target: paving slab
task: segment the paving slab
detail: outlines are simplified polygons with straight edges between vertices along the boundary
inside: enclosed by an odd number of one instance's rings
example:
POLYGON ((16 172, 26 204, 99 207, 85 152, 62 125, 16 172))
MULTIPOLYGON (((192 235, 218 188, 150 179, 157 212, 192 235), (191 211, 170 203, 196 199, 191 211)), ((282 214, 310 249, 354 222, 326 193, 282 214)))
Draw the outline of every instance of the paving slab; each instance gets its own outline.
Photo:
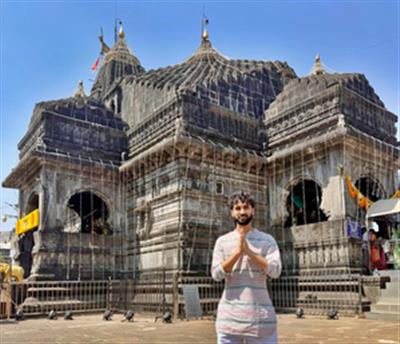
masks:
MULTIPOLYGON (((71 321, 66 321, 61 316, 56 320, 50 320, 42 318, 35 318, 13 323, 0 323, 0 344, 36 343, 45 344, 95 344, 99 343, 116 344, 134 343, 153 344, 174 343, 197 344, 216 343, 215 324, 211 319, 205 319, 186 321, 177 321, 171 324, 165 324, 159 321, 155 323, 153 317, 143 315, 135 316, 135 322, 122 322, 122 315, 115 314, 112 321, 102 321, 102 314, 78 315, 71 321)), ((328 320, 324 317, 307 316, 303 319, 298 319, 292 314, 278 315, 278 331, 279 343, 284 344, 329 344, 340 343, 359 344, 400 344, 400 323, 393 321, 384 321, 344 317, 337 320, 328 320)))

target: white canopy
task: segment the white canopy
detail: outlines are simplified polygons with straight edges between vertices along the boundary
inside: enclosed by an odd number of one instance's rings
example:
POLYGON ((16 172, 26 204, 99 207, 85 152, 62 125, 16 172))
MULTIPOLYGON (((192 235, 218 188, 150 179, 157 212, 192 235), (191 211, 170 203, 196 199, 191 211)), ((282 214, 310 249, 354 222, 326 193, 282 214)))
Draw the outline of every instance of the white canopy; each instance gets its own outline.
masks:
POLYGON ((383 199, 385 200, 380 200, 372 204, 369 208, 367 212, 367 218, 368 218, 387 215, 393 214, 400 213, 400 199, 383 199))

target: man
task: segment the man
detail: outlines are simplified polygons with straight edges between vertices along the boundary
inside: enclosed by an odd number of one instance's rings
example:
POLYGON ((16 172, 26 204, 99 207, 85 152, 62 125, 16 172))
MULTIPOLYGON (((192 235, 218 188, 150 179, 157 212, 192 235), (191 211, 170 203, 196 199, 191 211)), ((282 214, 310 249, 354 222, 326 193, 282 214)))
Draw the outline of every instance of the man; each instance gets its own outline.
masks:
POLYGON ((216 327, 218 340, 218 344, 232 344, 241 343, 246 339, 246 344, 277 344, 276 321, 276 315, 266 287, 266 276, 278 278, 281 272, 281 262, 279 249, 274 238, 270 235, 253 228, 251 224, 255 211, 255 201, 248 193, 240 192, 231 196, 229 201, 230 211, 236 225, 234 230, 218 238, 214 249, 212 265, 212 276, 217 282, 225 278, 225 288, 218 307, 216 327))

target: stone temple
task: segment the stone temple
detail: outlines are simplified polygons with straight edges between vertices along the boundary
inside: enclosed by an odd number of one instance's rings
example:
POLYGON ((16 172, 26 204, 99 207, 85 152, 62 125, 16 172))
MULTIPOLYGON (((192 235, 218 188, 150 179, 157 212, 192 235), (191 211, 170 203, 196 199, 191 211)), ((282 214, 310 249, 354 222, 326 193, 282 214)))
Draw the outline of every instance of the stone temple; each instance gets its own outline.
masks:
POLYGON ((197 50, 182 63, 146 72, 127 44, 122 26, 116 43, 110 49, 101 38, 104 57, 89 96, 84 93, 82 82, 73 97, 36 104, 26 133, 18 145, 20 161, 3 182, 3 187, 19 189, 20 218, 39 208, 40 219, 38 229, 19 235, 16 259, 25 269, 25 277, 34 280, 88 280, 134 278, 142 273, 159 270, 208 277, 212 250, 217 237, 233 228, 226 203, 228 196, 236 190, 247 190, 255 196, 257 204, 256 226, 272 234, 277 240, 281 249, 285 276, 341 272, 362 273, 364 269, 358 227, 365 224, 365 204, 394 195, 398 187, 397 172, 400 166, 396 135, 396 115, 388 111, 364 75, 356 73, 328 73, 317 56, 311 74, 300 78, 286 62, 274 61, 234 60, 226 58, 213 47, 206 26, 197 50))

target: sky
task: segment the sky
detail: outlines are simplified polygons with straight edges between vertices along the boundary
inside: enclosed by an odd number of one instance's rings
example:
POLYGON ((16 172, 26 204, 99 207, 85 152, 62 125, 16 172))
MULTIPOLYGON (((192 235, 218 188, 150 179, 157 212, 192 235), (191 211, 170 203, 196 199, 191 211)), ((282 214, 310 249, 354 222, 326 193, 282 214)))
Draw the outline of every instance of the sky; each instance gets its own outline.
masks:
MULTIPOLYGON (((35 103, 42 101, 64 98, 74 95, 79 79, 84 81, 86 92, 90 90, 96 75, 90 70, 100 51, 98 36, 102 27, 106 42, 112 46, 115 18, 122 21, 129 47, 147 70, 180 63, 196 50, 200 43, 201 21, 204 12, 209 20, 210 39, 214 47, 225 56, 234 59, 274 60, 287 61, 299 77, 310 73, 315 55, 319 53, 323 62, 331 72, 357 72, 365 74, 370 83, 390 111, 398 115, 400 106, 400 1, 373 1, 283 1, 106 1, 14 1, 0 0, 0 133, 1 137, 0 158, 0 178, 2 182, 18 162, 17 144, 27 130, 35 103)), ((15 190, 1 188, 0 215, 16 213, 7 203, 17 203, 19 193, 15 190)), ((0 225, 1 230, 11 229, 16 222, 12 219, 0 225)))

